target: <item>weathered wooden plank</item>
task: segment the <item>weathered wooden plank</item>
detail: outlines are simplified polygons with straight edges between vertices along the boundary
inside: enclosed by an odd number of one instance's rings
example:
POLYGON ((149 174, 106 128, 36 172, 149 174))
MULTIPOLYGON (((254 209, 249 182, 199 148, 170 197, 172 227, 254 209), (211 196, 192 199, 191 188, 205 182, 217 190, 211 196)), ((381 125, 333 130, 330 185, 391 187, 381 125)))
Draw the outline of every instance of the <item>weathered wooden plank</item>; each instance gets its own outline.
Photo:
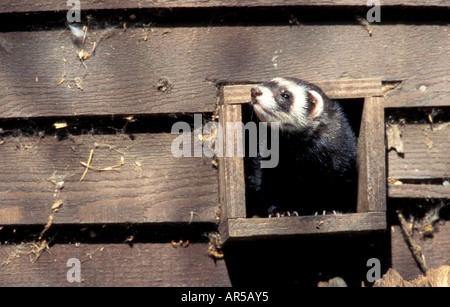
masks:
POLYGON ((357 160, 358 166, 358 193, 357 212, 386 211, 386 170, 384 142, 385 137, 384 128, 384 99, 380 97, 370 97, 365 99, 358 144, 358 156, 357 160))
POLYGON ((86 60, 87 71, 82 83, 83 90, 78 89, 74 79, 83 77, 85 68, 81 64, 76 53, 80 50, 73 46, 70 30, 0 32, 0 85, 2 92, 0 99, 0 113, 2 117, 68 116, 92 114, 131 114, 199 112, 213 112, 217 95, 215 81, 229 82, 238 81, 257 82, 279 76, 296 76, 306 80, 327 80, 377 78, 386 81, 403 81, 402 85, 386 93, 387 97, 386 105, 429 106, 448 104, 449 90, 446 73, 450 70, 448 27, 443 25, 404 25, 374 26, 372 38, 367 34, 367 30, 357 24, 352 25, 331 24, 323 25, 236 27, 185 28, 181 27, 162 27, 106 30, 90 32, 84 51, 91 52, 94 41, 99 41, 95 54, 86 60), (161 87, 159 79, 169 80, 170 87, 161 87), (415 86, 423 79, 427 88, 415 86), (66 82, 57 85, 64 77, 66 82))
MULTIPOLYGON (((428 238, 423 240, 416 234, 414 238, 421 248, 422 253, 425 257, 426 263, 428 268, 437 268, 442 265, 450 265, 450 226, 448 223, 445 225, 438 226, 439 230, 433 234, 433 238, 428 238)), ((409 280, 417 277, 418 274, 422 274, 407 244, 404 239, 400 226, 391 226, 392 267, 399 272, 404 279, 409 280)))
MULTIPOLYGON (((224 202, 220 205, 226 206, 226 210, 222 212, 227 214, 222 216, 222 218, 233 218, 240 217, 242 218, 246 216, 245 197, 245 186, 244 163, 244 158, 237 155, 237 150, 238 142, 242 139, 236 135, 236 130, 226 128, 230 123, 237 122, 238 124, 242 122, 242 113, 240 105, 222 105, 220 108, 220 120, 223 130, 223 137, 224 143, 223 148, 224 152, 223 157, 219 161, 223 169, 223 176, 220 180, 224 190, 224 202), (233 145, 233 151, 229 151, 230 145, 233 145), (232 132, 235 135, 227 135, 232 132), (232 140, 231 144, 227 144, 232 140)), ((229 98, 225 97, 225 101, 229 98)))
POLYGON ((127 32, 112 29, 91 32, 92 41, 86 43, 85 52, 91 52, 94 42, 98 42, 94 55, 84 61, 85 68, 76 54, 82 49, 74 46, 68 31, 40 32, 37 36, 26 34, 32 32, 1 33, 0 37, 1 45, 6 47, 0 49, 3 58, 0 62, 0 83, 6 89, 0 100, 2 117, 76 116, 85 115, 170 113, 199 112, 214 112, 216 89, 213 83, 205 81, 205 76, 198 76, 196 64, 186 60, 186 53, 192 52, 189 41, 181 42, 164 38, 165 34, 161 32, 153 39, 153 31, 141 29, 127 32), (201 78, 192 82, 185 76, 192 73, 201 78), (179 50, 170 56, 167 50, 179 50), (24 63, 22 56, 31 60, 24 63))
POLYGON ((347 233, 382 230, 386 228, 386 220, 385 213, 380 213, 372 212, 370 213, 359 213, 336 215, 308 216, 277 218, 250 218, 244 219, 240 218, 228 220, 229 236, 234 239, 250 239, 305 234, 347 233))
POLYGON ((51 246, 48 252, 43 252, 35 263, 30 262, 30 256, 26 253, 31 251, 26 247, 22 247, 22 256, 13 259, 9 264, 3 264, 7 259, 8 255, 13 255, 21 245, 0 246, 0 286, 157 286, 192 286, 196 287, 209 286, 231 286, 226 266, 224 261, 215 261, 208 256, 208 243, 192 243, 185 248, 175 248, 169 243, 155 243, 153 244, 133 244, 133 248, 126 244, 81 244, 80 246, 72 244, 58 244, 51 246), (81 263, 81 282, 68 282, 66 276, 71 267, 66 266, 69 258, 77 258, 81 263))
MULTIPOLYGON (((400 155, 393 149, 388 153, 388 177, 399 180, 406 179, 423 179, 446 178, 450 177, 450 123, 443 123, 441 124, 434 124, 432 129, 430 124, 410 124, 398 126, 401 132, 401 139, 404 149, 404 154, 400 155)), ((397 189, 401 189, 400 185, 397 189)))
MULTIPOLYGON (((423 71, 417 75, 411 75, 404 79, 394 90, 386 92, 386 100, 385 107, 388 108, 416 107, 431 106, 439 107, 440 106, 450 106, 450 91, 444 89, 446 83, 448 86, 449 81, 448 74, 446 78, 444 71, 449 71, 445 64, 444 67, 436 69, 432 71, 423 71)), ((445 55, 443 55, 442 60, 446 61, 450 60, 449 52, 445 55)))
POLYGON ((137 133, 132 141, 127 135, 74 135, 60 141, 52 137, 8 137, 0 147, 0 152, 4 158, 0 160, 0 225, 17 224, 44 224, 48 221, 53 201, 58 199, 63 201, 63 205, 54 217, 54 224, 93 223, 150 223, 203 221, 215 223, 218 200, 217 194, 218 188, 217 171, 212 167, 211 159, 194 157, 175 158, 171 152, 172 141, 179 136, 166 133, 151 134, 137 133), (88 161, 90 150, 95 148, 96 143, 99 147, 95 149, 91 165, 98 168, 102 168, 119 164, 122 155, 126 164, 117 171, 109 171, 97 172, 89 169, 84 180, 79 182, 85 168, 79 163, 88 161), (63 187, 55 194, 56 184, 63 182, 63 187))
MULTIPOLYGON (((315 0, 311 1, 305 0, 300 1, 294 0, 280 0, 276 1, 264 0, 255 1, 247 0, 235 0, 231 1, 217 0, 184 0, 180 1, 166 0, 142 0, 138 1, 120 0, 107 0, 99 2, 82 2, 81 7, 82 10, 120 9, 163 8, 191 8, 232 7, 265 7, 269 6, 273 7, 280 6, 319 6, 323 7, 336 6, 346 6, 365 7, 367 3, 356 0, 315 0)), ((16 12, 57 11, 66 11, 72 6, 67 6, 66 2, 62 2, 57 0, 47 0, 43 2, 36 0, 15 0, 0 4, 0 13, 16 12)), ((399 6, 403 7, 407 6, 414 7, 449 7, 448 3, 442 0, 428 0, 424 1, 416 0, 391 0, 381 5, 385 7, 399 6)))
MULTIPOLYGON (((326 93, 329 98, 335 99, 361 98, 375 96, 382 96, 382 87, 381 80, 371 79, 364 79, 360 80, 347 80, 325 81, 307 81, 317 85, 326 93)), ((250 101, 250 89, 257 84, 248 84, 246 85, 232 85, 224 86, 223 90, 224 92, 224 96, 227 97, 226 104, 242 104, 250 101)))
POLYGON ((428 184, 404 184, 400 185, 390 184, 389 185, 388 193, 389 197, 398 198, 445 198, 450 199, 450 185, 428 184))

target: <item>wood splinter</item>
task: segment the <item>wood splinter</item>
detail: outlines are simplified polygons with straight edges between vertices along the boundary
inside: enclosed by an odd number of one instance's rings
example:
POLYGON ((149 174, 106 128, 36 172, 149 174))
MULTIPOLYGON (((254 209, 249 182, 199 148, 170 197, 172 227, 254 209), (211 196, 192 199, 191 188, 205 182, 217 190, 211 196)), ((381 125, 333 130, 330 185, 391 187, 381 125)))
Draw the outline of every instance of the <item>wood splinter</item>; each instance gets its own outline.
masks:
POLYGON ((425 257, 422 253, 421 248, 413 239, 412 230, 408 223, 405 219, 402 213, 399 211, 397 213, 401 228, 403 231, 407 240, 408 245, 412 253, 422 272, 426 274, 427 270, 426 261, 425 262, 425 257))
POLYGON ((113 171, 117 170, 122 166, 125 164, 124 158, 125 157, 121 156, 120 163, 115 165, 103 168, 98 168, 91 165, 94 149, 91 149, 87 164, 86 162, 84 162, 80 161, 80 164, 84 166, 86 168, 81 178, 80 177, 80 182, 84 179, 89 168, 90 169, 96 171, 113 171))

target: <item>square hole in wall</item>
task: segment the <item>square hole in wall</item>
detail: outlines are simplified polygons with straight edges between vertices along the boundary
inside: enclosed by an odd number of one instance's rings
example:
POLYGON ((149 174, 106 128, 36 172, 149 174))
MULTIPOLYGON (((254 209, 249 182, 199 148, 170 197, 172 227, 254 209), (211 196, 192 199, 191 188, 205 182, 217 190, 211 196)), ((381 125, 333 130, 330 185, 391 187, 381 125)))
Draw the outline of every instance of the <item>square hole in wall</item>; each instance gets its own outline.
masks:
MULTIPOLYGON (((246 217, 267 217, 267 209, 254 199, 255 195, 250 187, 251 183, 249 176, 253 171, 254 159, 250 148, 255 146, 258 135, 249 129, 243 129, 245 144, 244 167, 246 192, 246 217), (254 145, 249 143, 254 141, 254 145)), ((341 194, 339 199, 333 196, 330 203, 335 203, 329 205, 329 210, 333 210, 338 213, 352 213, 356 212, 357 196, 357 175, 355 172, 353 182, 349 183, 346 195, 341 194), (349 203, 342 204, 337 202, 341 201, 345 198, 349 203)), ((364 99, 360 98, 353 99, 342 99, 336 100, 342 108, 344 114, 356 136, 359 135, 361 121, 364 104, 364 99)), ((311 197, 311 204, 304 203, 307 198, 304 193, 299 193, 297 199, 290 200, 289 197, 293 195, 292 190, 299 192, 296 183, 294 187, 289 187, 284 178, 280 177, 281 186, 280 193, 286 193, 288 199, 291 203, 296 202, 295 207, 301 207, 301 203, 310 208, 307 214, 308 210, 296 209, 301 215, 314 214, 323 214, 323 211, 317 203, 313 204, 317 199, 317 195, 311 197)), ((242 119, 245 127, 248 127, 248 122, 258 122, 250 104, 242 104, 242 119)), ((271 141, 271 134, 268 132, 267 137, 268 148, 272 150, 271 141)), ((322 190, 326 190, 328 183, 320 182, 322 190)), ((280 161, 283 155, 280 151, 280 161)), ((272 158, 268 157, 269 161, 272 158)), ((332 211, 327 212, 332 214, 332 211)))
MULTIPOLYGON (((318 215, 296 216, 281 218, 253 217, 252 206, 246 201, 246 177, 245 158, 237 156, 224 156, 219 158, 219 190, 221 209, 221 221, 220 228, 223 241, 298 235, 309 234, 341 233, 378 231, 386 229, 386 202, 384 124, 384 101, 381 91, 381 80, 345 80, 341 81, 314 82, 331 98, 340 102, 347 117, 358 138, 358 171, 357 192, 354 198, 353 213, 334 215, 318 215)), ((223 88, 221 103, 219 111, 219 120, 223 127, 230 122, 244 122, 249 119, 249 110, 250 90, 253 85, 229 85, 223 88)), ((224 149, 227 145, 226 129, 223 129, 224 149)))

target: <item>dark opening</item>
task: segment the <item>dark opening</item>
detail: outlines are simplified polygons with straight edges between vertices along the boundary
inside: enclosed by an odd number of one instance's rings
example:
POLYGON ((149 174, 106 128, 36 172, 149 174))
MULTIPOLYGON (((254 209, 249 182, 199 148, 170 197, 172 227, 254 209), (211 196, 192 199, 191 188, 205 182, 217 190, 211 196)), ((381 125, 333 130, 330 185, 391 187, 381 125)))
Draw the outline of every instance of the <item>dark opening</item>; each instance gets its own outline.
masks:
MULTIPOLYGON (((256 216, 263 217, 267 217, 261 210, 260 204, 252 199, 252 197, 247 197, 252 193, 249 189, 250 182, 249 175, 252 169, 252 159, 250 156, 251 152, 249 150, 249 131, 245 130, 245 135, 246 149, 244 161, 246 182, 246 203, 247 217, 252 217, 256 216)), ((362 115, 364 104, 364 99, 339 99, 341 100, 336 100, 341 106, 344 113, 351 127, 357 138, 358 138, 360 130, 362 115)), ((354 179, 352 191, 348 198, 352 200, 350 204, 343 206, 339 203, 336 207, 339 213, 351 213, 356 212, 357 192, 358 177, 357 179, 357 172, 354 179), (343 212, 338 209, 342 207, 349 208, 349 209, 343 212)), ((256 115, 254 114, 250 105, 245 103, 242 108, 242 116, 244 124, 251 121, 257 121, 256 115)), ((324 212, 318 207, 317 213, 321 214, 324 212)), ((270 143, 270 134, 268 137, 270 143)), ((279 180, 283 180, 283 178, 279 178, 279 180)), ((280 193, 284 193, 284 191, 280 191, 280 193)))

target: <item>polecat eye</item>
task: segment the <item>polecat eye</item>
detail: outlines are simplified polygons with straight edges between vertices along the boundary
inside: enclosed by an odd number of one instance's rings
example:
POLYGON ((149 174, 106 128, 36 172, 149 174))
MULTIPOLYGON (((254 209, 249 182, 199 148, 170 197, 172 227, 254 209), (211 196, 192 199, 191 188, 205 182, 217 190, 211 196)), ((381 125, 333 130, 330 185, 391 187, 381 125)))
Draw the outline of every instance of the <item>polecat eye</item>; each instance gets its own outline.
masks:
POLYGON ((285 93, 282 93, 281 96, 284 100, 289 100, 290 99, 290 95, 285 93))

